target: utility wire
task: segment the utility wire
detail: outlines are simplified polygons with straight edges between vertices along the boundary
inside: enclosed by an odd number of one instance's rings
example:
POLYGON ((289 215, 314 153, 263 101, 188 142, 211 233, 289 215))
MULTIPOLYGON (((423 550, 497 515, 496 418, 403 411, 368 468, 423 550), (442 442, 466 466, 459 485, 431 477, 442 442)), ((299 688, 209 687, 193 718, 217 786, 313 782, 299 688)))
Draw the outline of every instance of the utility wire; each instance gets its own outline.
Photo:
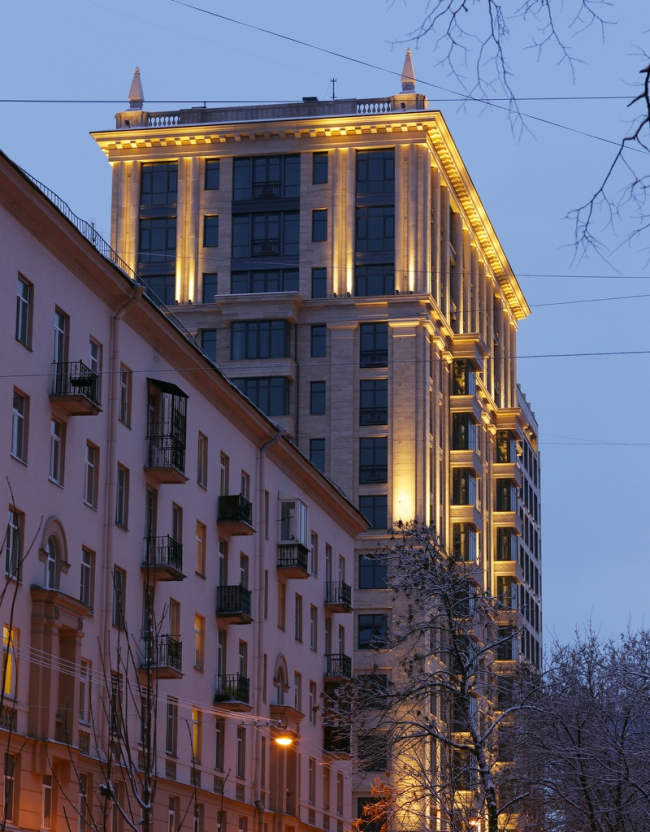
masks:
MULTIPOLYGON (((268 100, 260 99, 246 100, 242 99, 222 100, 214 99, 199 98, 190 100, 170 99, 147 99, 146 104, 185 104, 200 108, 204 105, 221 104, 270 104, 299 103, 292 99, 272 99, 268 100)), ((577 101, 630 100, 630 96, 613 95, 611 96, 555 96, 515 97, 511 98, 495 97, 473 98, 472 100, 483 103, 488 103, 506 101, 577 101)), ((76 99, 68 98, 64 99, 44 98, 0 98, 0 103, 55 104, 110 104, 121 105, 125 103, 124 98, 114 99, 76 99)), ((457 103, 465 101, 466 97, 458 96, 450 98, 431 98, 430 101, 449 103, 457 103)), ((329 99, 321 99, 325 101, 329 99)))

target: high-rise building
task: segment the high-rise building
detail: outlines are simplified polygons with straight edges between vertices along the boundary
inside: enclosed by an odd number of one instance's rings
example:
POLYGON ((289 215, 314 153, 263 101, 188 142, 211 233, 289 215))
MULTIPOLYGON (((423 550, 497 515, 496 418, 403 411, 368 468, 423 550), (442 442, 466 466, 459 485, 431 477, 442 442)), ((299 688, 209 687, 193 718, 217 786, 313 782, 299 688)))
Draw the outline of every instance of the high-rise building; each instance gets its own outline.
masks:
POLYGON ((336 574, 354 586, 356 670, 372 667, 378 659, 371 646, 391 617, 381 569, 364 556, 400 519, 434 526, 449 550, 481 564, 485 589, 515 606, 523 634, 511 658, 541 666, 540 470, 535 419, 517 384, 516 331, 530 309, 440 112, 429 110, 425 96, 417 92, 410 50, 404 64, 401 92, 384 98, 320 100, 308 96, 298 103, 146 112, 138 73, 134 79, 128 111, 117 114, 116 129, 93 134, 112 165, 112 244, 176 313, 226 374, 359 506, 372 528, 357 539, 354 574, 336 574))

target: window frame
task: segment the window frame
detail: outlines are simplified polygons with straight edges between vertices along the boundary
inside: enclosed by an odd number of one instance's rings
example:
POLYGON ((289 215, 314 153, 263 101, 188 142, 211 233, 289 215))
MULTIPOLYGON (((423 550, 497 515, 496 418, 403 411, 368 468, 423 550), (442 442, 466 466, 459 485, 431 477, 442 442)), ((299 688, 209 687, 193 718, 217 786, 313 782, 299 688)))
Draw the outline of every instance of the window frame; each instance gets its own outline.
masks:
POLYGON ((34 289, 33 284, 19 273, 17 278, 16 313, 15 340, 22 344, 22 345, 31 351, 32 345, 33 311, 33 303, 34 289), (23 286, 27 291, 27 298, 19 292, 23 286))
POLYGON ((126 580, 127 576, 126 570, 114 565, 113 572, 113 594, 111 622, 114 627, 122 630, 126 627, 125 614, 126 580))
POLYGON ((210 158, 205 160, 204 190, 208 191, 215 190, 220 190, 220 158, 210 158), (214 183, 216 179, 216 185, 214 183))
POLYGON ((329 153, 326 151, 322 151, 318 152, 314 152, 312 156, 312 184, 328 184, 329 176, 329 153))
POLYGON ((328 240, 328 212, 327 208, 312 209, 312 242, 324 242, 328 240))
POLYGON ((131 413, 132 391, 132 371, 124 364, 120 362, 119 377, 119 400, 118 421, 130 429, 131 426, 131 413))
POLYGON ((327 324, 313 324, 311 327, 311 358, 322 358, 327 357, 327 324))
POLYGON ((18 461, 26 465, 28 457, 29 416, 30 402, 30 397, 15 388, 13 390, 12 411, 11 452, 11 456, 18 461), (17 400, 22 402, 22 412, 17 407, 17 400))
POLYGON ((120 463, 117 463, 116 496, 116 505, 115 524, 119 527, 128 530, 129 511, 129 498, 130 470, 120 463))
POLYGON ((362 650, 375 650, 382 649, 386 644, 388 637, 388 614, 380 612, 366 612, 358 614, 357 619, 358 630, 357 635, 357 649, 362 650), (362 629, 370 631, 367 639, 362 640, 362 629), (362 619, 366 620, 362 625, 362 619))
POLYGON ((204 488, 207 488, 208 482, 208 460, 209 444, 208 437, 199 430, 198 435, 197 460, 197 483, 204 488))
POLYGON ((204 215, 203 232, 203 247, 208 248, 219 247, 219 215, 209 214, 211 215, 204 215))
POLYGON ((49 481, 61 487, 64 485, 65 442, 65 422, 52 416, 50 424, 50 452, 49 475, 49 481))
POLYGON ((86 443, 86 453, 84 469, 84 504, 94 510, 97 510, 98 502, 99 474, 99 464, 100 450, 98 446, 88 440, 86 443))
POLYGON ((325 380, 310 381, 310 415, 325 415, 327 411, 327 384, 325 380))
POLYGON ((82 550, 80 565, 80 601, 86 605, 92 613, 94 607, 94 584, 95 562, 95 552, 84 546, 82 550))

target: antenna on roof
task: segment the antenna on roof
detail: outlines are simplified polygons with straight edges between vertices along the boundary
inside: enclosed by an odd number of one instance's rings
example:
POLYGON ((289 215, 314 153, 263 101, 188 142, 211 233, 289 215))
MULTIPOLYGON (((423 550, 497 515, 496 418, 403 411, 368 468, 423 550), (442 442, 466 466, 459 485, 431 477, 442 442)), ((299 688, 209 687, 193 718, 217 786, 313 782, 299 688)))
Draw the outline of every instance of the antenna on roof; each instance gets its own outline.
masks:
POLYGON ((336 96, 335 95, 335 84, 337 81, 336 77, 329 80, 332 84, 332 100, 335 100, 336 96))

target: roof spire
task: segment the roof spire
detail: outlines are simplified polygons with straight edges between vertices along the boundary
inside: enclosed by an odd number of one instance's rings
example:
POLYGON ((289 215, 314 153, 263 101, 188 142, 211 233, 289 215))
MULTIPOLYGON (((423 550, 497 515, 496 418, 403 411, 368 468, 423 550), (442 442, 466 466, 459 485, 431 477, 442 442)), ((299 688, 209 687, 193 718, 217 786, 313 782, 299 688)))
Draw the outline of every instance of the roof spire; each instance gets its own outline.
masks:
POLYGON ((408 47, 406 54, 402 72, 401 80, 402 90, 404 92, 414 92, 416 80, 412 60, 411 51, 408 47))
POLYGON ((136 67, 128 96, 130 104, 130 109, 135 110, 141 110, 144 102, 144 98, 140 76, 140 72, 139 67, 136 67))

